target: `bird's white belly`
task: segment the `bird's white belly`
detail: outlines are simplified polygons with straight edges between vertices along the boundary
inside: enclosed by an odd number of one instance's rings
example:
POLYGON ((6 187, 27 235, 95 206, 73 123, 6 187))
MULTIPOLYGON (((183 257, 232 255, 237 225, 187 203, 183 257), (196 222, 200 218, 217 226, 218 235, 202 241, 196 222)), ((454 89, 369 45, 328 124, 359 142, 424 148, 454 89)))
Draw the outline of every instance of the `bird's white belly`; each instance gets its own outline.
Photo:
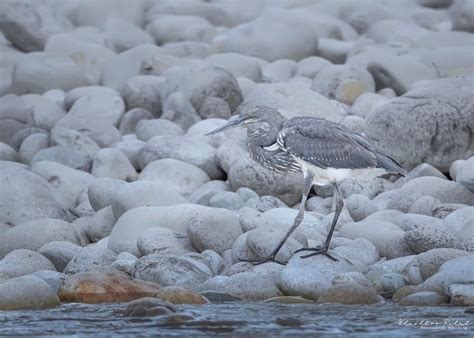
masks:
POLYGON ((338 168, 328 168, 324 169, 316 166, 310 163, 300 159, 296 159, 301 166, 303 173, 310 172, 313 176, 313 184, 317 185, 322 186, 326 185, 332 182, 339 182, 343 180, 348 178, 352 178, 361 176, 370 177, 376 177, 385 174, 386 170, 379 168, 366 168, 360 169, 338 168))

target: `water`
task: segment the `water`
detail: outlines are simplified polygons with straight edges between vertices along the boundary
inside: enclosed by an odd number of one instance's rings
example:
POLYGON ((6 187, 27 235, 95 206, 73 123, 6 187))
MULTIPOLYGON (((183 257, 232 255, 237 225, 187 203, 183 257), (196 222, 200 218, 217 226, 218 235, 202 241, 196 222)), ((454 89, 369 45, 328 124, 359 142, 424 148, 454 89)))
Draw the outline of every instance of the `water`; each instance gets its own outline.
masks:
POLYGON ((66 304, 50 310, 37 310, 0 312, 0 335, 58 335, 67 336, 85 334, 97 336, 128 335, 199 336, 231 335, 235 337, 253 335, 261 337, 271 337, 277 335, 309 336, 329 334, 342 334, 346 335, 359 334, 366 336, 384 335, 388 337, 399 335, 414 337, 436 334, 447 334, 451 336, 472 336, 474 331, 474 315, 464 313, 465 308, 453 307, 400 307, 392 304, 347 306, 339 305, 294 304, 289 305, 233 302, 228 303, 201 305, 179 305, 180 313, 192 315, 195 319, 173 322, 165 317, 125 317, 121 314, 126 304, 102 304, 98 305, 76 304, 66 304))

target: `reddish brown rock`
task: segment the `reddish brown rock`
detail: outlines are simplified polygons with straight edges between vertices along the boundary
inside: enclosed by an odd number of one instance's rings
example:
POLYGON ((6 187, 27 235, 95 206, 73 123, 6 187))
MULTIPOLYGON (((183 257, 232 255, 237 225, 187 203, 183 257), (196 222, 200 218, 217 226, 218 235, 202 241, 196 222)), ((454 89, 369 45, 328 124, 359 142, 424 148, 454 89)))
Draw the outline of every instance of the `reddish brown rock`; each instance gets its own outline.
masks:
POLYGON ((68 302, 93 303, 112 302, 117 302, 128 301, 144 297, 153 297, 161 288, 158 284, 131 278, 127 275, 118 271, 108 271, 104 272, 95 271, 80 273, 67 277, 63 285, 58 292, 61 301, 68 302))
POLYGON ((170 287, 165 287, 160 289, 155 295, 156 298, 162 299, 174 304, 205 304, 209 302, 205 297, 191 290, 181 287, 174 287, 168 286, 170 287))

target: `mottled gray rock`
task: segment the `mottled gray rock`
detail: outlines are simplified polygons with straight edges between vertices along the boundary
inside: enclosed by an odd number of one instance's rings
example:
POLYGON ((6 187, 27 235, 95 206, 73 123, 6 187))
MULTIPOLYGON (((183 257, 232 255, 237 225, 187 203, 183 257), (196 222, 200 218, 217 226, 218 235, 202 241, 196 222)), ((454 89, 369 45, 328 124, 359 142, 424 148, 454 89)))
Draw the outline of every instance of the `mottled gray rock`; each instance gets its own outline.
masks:
POLYGON ((187 41, 195 41, 210 42, 215 33, 215 28, 204 18, 199 16, 163 14, 156 17, 146 26, 147 31, 152 35, 158 46, 168 42, 187 41), (186 27, 186 30, 181 28, 186 27))
POLYGON ((357 238, 353 240, 353 241, 346 245, 342 245, 338 246, 332 250, 336 257, 341 257, 356 267, 361 266, 361 263, 369 266, 377 262, 380 258, 379 252, 375 245, 368 240, 364 238, 357 238))
POLYGON ((173 231, 167 228, 157 227, 144 230, 137 239, 137 247, 141 254, 145 256, 150 254, 171 255, 180 255, 191 252, 195 252, 195 251, 187 236, 173 231))
POLYGON ((122 141, 112 144, 111 147, 116 149, 120 151, 125 155, 136 170, 139 170, 138 157, 141 150, 146 143, 142 141, 138 140, 134 134, 128 134, 130 135, 125 135, 122 141))
POLYGON ((403 186, 407 182, 419 177, 431 176, 440 178, 441 179, 446 179, 446 176, 440 171, 438 169, 427 163, 422 163, 414 168, 408 172, 405 176, 398 179, 394 182, 394 187, 399 188, 403 186))
POLYGON ((465 250, 466 251, 473 252, 474 250, 474 220, 469 220, 471 221, 466 222, 459 232, 456 233, 454 237, 454 247, 457 249, 465 250))
POLYGON ((414 167, 422 162, 426 162, 431 164, 442 171, 447 172, 452 162, 457 159, 472 156, 474 149, 468 130, 474 128, 473 124, 474 119, 472 105, 470 98, 470 85, 471 81, 469 77, 460 77, 437 80, 428 83, 424 86, 413 89, 402 96, 389 101, 379 106, 370 113, 366 120, 366 135, 385 151, 399 161, 408 169, 414 167))
POLYGON ((461 230, 464 225, 470 220, 474 219, 474 206, 467 206, 458 209, 454 211, 445 217, 444 221, 446 228, 456 233, 461 230))
POLYGON ((45 257, 37 252, 25 249, 19 249, 11 252, 3 258, 0 262, 0 273, 5 274, 8 278, 12 278, 21 276, 29 274, 37 271, 46 270, 56 270, 53 264, 45 257))
POLYGON ((191 288, 195 288, 204 282, 212 276, 212 272, 207 265, 194 259, 183 256, 176 257, 170 256, 163 256, 160 254, 153 254, 144 256, 136 261, 133 271, 133 277, 160 284, 162 286, 181 286, 191 288))
POLYGON ((19 159, 19 155, 13 148, 8 145, 4 143, 0 142, 0 160, 3 161, 8 161, 17 162, 19 159))
POLYGON ((290 80, 295 74, 297 69, 297 64, 294 60, 286 59, 280 59, 265 65, 262 68, 262 81, 271 83, 274 82, 286 82, 290 80))
POLYGON ((457 170, 456 179, 455 177, 456 182, 464 186, 469 190, 474 193, 474 156, 472 156, 460 165, 458 172, 457 170))
POLYGON ((201 205, 208 206, 209 202, 212 197, 218 193, 229 190, 228 186, 224 181, 215 180, 206 183, 192 193, 188 198, 191 203, 199 204, 201 205))
POLYGON ((73 29, 73 24, 64 16, 62 16, 44 3, 35 1, 23 1, 21 2, 6 2, 2 4, 2 15, 0 21, 0 28, 7 39, 16 47, 27 52, 42 51, 49 37, 55 34, 73 29))
POLYGON ((56 293, 46 282, 39 278, 34 276, 21 276, 23 277, 14 278, 0 284, 0 310, 7 310, 36 309, 48 308, 60 305, 60 300, 56 293))
POLYGON ((166 206, 184 204, 188 201, 179 193, 175 191, 174 186, 169 184, 165 181, 150 182, 146 181, 139 181, 137 182, 129 183, 118 190, 111 202, 111 206, 116 219, 118 219, 126 212, 131 209, 144 206, 166 206))
POLYGON ((222 119, 213 118, 209 118, 198 122, 192 126, 187 130, 186 137, 191 139, 196 140, 207 143, 213 147, 217 148, 226 140, 228 133, 226 132, 219 133, 212 135, 206 136, 205 134, 210 131, 226 123, 226 120, 222 119))
POLYGON ((407 231, 417 227, 421 227, 426 225, 429 226, 436 226, 440 228, 445 228, 441 219, 434 217, 423 215, 408 213, 409 214, 401 213, 395 213, 389 218, 388 214, 385 214, 388 216, 387 219, 390 219, 391 223, 395 224, 402 228, 405 231, 407 231))
POLYGON ((345 204, 346 205, 352 219, 357 222, 362 220, 371 214, 372 214, 378 210, 377 207, 370 199, 363 195, 357 194, 352 194, 347 200, 345 204))
POLYGON ((425 280, 432 276, 438 272, 441 265, 445 262, 454 258, 466 255, 469 253, 464 251, 450 248, 437 248, 422 253, 416 256, 418 263, 421 279, 425 280))
POLYGON ((114 1, 114 0, 86 0, 80 2, 77 9, 77 13, 74 21, 79 26, 91 26, 102 27, 107 20, 112 17, 117 17, 132 23, 138 26, 142 26, 144 21, 145 4, 140 1, 128 5, 127 7, 128 2, 123 0, 114 1))
POLYGON ((261 77, 261 69, 260 64, 263 61, 257 58, 242 54, 234 53, 219 53, 210 55, 204 59, 204 62, 214 66, 222 68, 230 72, 235 78, 242 77, 249 79, 253 81, 260 81, 261 77))
POLYGON ((217 275, 221 273, 225 267, 226 263, 223 257, 216 252, 212 250, 205 250, 201 252, 201 256, 203 256, 206 260, 210 268, 214 274, 215 275, 217 275))
POLYGON ((211 207, 223 208, 231 210, 236 211, 244 206, 244 202, 242 198, 236 193, 227 191, 223 191, 218 193, 211 197, 207 205, 211 207))
POLYGON ((31 163, 33 158, 36 153, 43 149, 48 148, 49 144, 49 139, 48 135, 40 133, 36 133, 29 136, 23 141, 20 147, 19 152, 19 156, 21 161, 27 164, 31 163))
POLYGON ((417 292, 409 295, 402 299, 398 304, 404 306, 438 306, 447 303, 448 297, 442 296, 435 292, 425 291, 421 292, 417 292))
MULTIPOLYGON (((270 255, 281 240, 285 236, 285 232, 280 229, 273 229, 269 227, 257 227, 256 229, 248 231, 246 234, 245 243, 248 249, 245 259, 257 260, 266 258, 270 255)), ((278 262, 285 263, 289 261, 294 251, 301 248, 301 243, 297 241, 294 237, 290 237, 285 243, 278 253, 276 259, 278 262)))
POLYGON ((468 0, 455 0, 453 4, 449 10, 449 16, 451 20, 452 24, 452 29, 456 31, 474 32, 474 11, 472 5, 472 1, 468 0))
POLYGON ((405 232, 405 239, 409 247, 414 251, 418 253, 424 252, 432 249, 439 248, 454 248, 454 233, 444 228, 444 226, 439 226, 432 224, 423 224, 421 225, 415 225, 410 229, 405 232))
POLYGON ((384 102, 388 99, 382 95, 374 93, 368 92, 362 94, 355 100, 350 109, 351 113, 357 116, 365 118, 375 107, 384 102))
POLYGON ((39 278, 48 284, 55 293, 57 294, 59 290, 64 283, 65 280, 67 276, 64 274, 56 271, 48 270, 40 270, 29 275, 32 276, 39 278))
POLYGON ((219 179, 222 175, 222 171, 217 165, 215 157, 217 151, 213 147, 205 143, 191 140, 183 137, 175 136, 157 136, 149 140, 140 153, 138 160, 141 168, 145 168, 146 165, 156 160, 167 158, 171 158, 195 165, 207 173, 211 179, 219 179))
POLYGON ((196 191, 210 180, 208 175, 201 169, 194 165, 170 158, 164 158, 150 163, 143 169, 138 178, 139 181, 153 181, 173 188, 178 192, 186 196, 196 191))
POLYGON ((361 285, 357 283, 350 283, 346 284, 334 285, 323 291, 318 299, 318 304, 330 303, 349 304, 373 304, 382 302, 383 300, 378 294, 374 288, 361 285))
POLYGON ((439 209, 443 204, 437 199, 431 196, 423 196, 416 200, 410 207, 408 211, 410 213, 414 214, 418 214, 430 216, 434 215, 435 210, 439 209))
POLYGON ((112 148, 104 148, 99 151, 94 157, 92 165, 91 174, 97 177, 107 177, 119 179, 129 182, 135 180, 137 176, 135 169, 130 162, 126 156, 120 151, 116 149, 112 148))
POLYGON ((451 284, 447 286, 447 293, 450 299, 450 304, 454 306, 470 306, 474 305, 474 286, 471 284, 466 285, 462 284, 451 284))
POLYGON ((63 272, 68 275, 76 274, 82 272, 94 270, 99 270, 110 265, 115 259, 117 255, 112 251, 97 244, 92 244, 81 249, 79 253, 74 256, 69 262, 65 268, 63 272))
POLYGON ((142 108, 133 108, 125 113, 125 114, 121 120, 120 124, 119 129, 122 135, 131 134, 135 133, 136 127, 141 121, 153 119, 153 115, 147 110, 142 108))
POLYGON ((158 117, 161 115, 161 108, 160 89, 165 79, 155 76, 149 76, 143 75, 130 78, 122 88, 121 90, 121 94, 126 104, 127 110, 130 110, 136 108, 141 108, 146 110, 153 114, 153 116, 158 117))
POLYGON ((70 110, 74 103, 80 98, 86 96, 104 96, 108 97, 119 96, 121 95, 115 90, 104 86, 94 85, 92 86, 87 86, 74 88, 67 92, 66 96, 64 98, 64 106, 66 110, 70 110))
POLYGON ((384 292, 384 296, 388 298, 392 296, 395 292, 401 288, 406 285, 408 285, 408 281, 407 280, 403 275, 396 273, 386 273, 382 278, 382 285, 384 292))
POLYGON ((234 213, 228 210, 216 208, 208 217, 200 217, 192 218, 187 228, 187 233, 190 241, 197 250, 201 252, 205 250, 213 250, 220 254, 221 254, 226 250, 231 248, 234 242, 242 233, 242 232, 238 218, 234 213))
POLYGON ((217 97, 213 97, 209 96, 204 101, 199 111, 199 116, 204 119, 213 118, 229 119, 231 116, 231 112, 229 107, 227 103, 222 99, 217 97))
POLYGON ((65 241, 54 241, 46 244, 41 247, 38 251, 41 254, 52 262, 58 271, 63 271, 71 259, 81 251, 81 247, 78 245, 71 242, 65 241))
POLYGON ((176 124, 172 122, 165 119, 152 119, 150 120, 143 120, 138 123, 135 130, 136 135, 138 139, 143 141, 147 141, 153 137, 156 136, 170 135, 179 136, 184 134, 183 129, 176 124))
POLYGON ((104 30, 106 34, 106 42, 107 46, 117 52, 121 52, 130 49, 139 45, 153 43, 154 41, 152 36, 147 32, 127 20, 115 17, 109 17, 104 25, 104 30))

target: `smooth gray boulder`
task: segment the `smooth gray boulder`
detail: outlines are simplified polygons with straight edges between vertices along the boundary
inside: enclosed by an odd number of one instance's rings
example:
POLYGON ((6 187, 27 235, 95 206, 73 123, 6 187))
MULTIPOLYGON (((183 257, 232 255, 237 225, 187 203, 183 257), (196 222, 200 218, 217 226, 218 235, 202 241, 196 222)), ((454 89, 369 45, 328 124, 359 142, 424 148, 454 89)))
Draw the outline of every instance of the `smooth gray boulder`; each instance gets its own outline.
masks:
POLYGON ((0 274, 8 276, 10 278, 18 277, 32 273, 37 271, 46 270, 50 270, 54 271, 56 270, 52 262, 42 255, 34 251, 25 249, 19 249, 11 252, 0 260, 0 274))
POLYGON ((54 241, 46 244, 41 247, 38 252, 50 260, 58 271, 63 271, 71 259, 81 251, 81 247, 78 245, 71 242, 65 241, 54 241))

